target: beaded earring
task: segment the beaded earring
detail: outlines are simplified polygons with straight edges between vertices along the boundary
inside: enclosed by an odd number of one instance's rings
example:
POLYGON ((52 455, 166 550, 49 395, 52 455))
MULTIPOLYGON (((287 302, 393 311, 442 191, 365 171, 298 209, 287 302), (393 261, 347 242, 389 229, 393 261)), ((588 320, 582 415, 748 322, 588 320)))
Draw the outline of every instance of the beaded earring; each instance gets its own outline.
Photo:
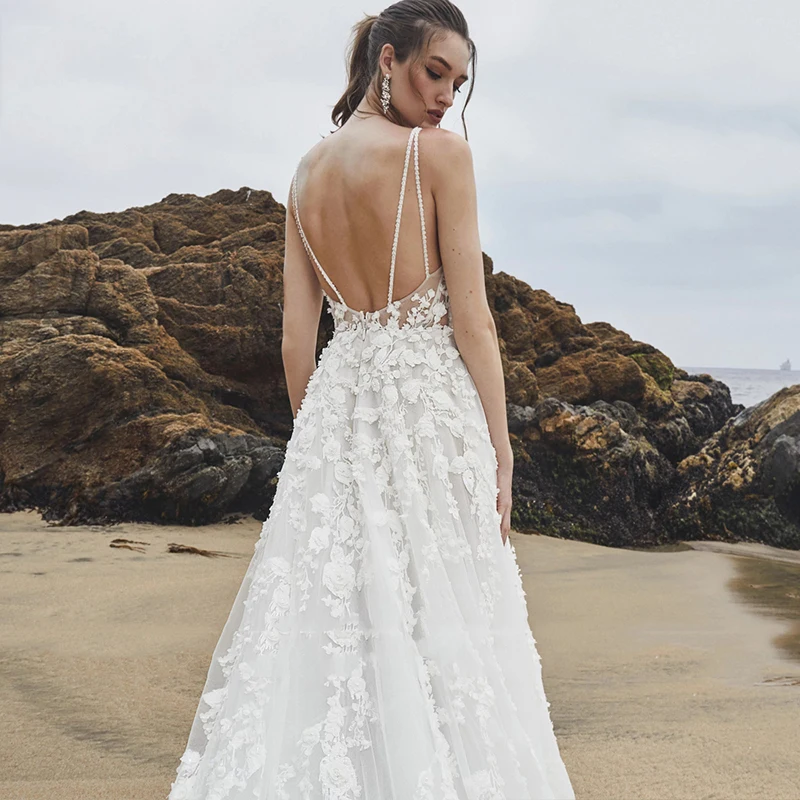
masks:
POLYGON ((389 103, 390 105, 389 75, 385 74, 382 81, 381 102, 383 109, 384 115, 388 115, 389 103))

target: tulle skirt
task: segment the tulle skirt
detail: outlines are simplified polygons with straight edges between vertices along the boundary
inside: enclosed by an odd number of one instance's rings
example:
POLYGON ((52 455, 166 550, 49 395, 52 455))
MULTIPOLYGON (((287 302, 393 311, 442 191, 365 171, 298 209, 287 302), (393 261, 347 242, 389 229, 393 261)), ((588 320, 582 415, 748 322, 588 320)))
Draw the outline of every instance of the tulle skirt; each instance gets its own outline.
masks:
POLYGON ((218 642, 169 800, 571 800, 574 794, 556 743, 514 547, 502 542, 497 508, 496 459, 480 399, 447 325, 389 331, 375 325, 338 329, 322 354, 296 418, 270 514, 218 642))

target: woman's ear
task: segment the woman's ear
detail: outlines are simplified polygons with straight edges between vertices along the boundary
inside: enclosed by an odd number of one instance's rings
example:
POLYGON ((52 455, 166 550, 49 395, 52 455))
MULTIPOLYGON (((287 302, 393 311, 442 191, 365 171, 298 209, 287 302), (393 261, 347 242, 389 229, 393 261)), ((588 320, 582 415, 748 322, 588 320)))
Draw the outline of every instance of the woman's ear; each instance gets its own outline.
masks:
POLYGON ((383 46, 378 60, 380 65, 390 72, 392 67, 394 55, 394 50, 393 45, 389 43, 385 43, 383 46))

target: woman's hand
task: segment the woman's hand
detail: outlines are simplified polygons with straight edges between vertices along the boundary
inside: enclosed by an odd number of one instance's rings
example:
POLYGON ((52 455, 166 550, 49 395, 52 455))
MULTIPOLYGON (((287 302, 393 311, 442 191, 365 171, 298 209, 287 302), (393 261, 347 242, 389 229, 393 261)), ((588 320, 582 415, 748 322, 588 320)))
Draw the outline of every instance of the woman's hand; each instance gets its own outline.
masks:
POLYGON ((512 503, 512 490, 513 456, 509 448, 508 455, 498 459, 497 480, 497 485, 499 490, 497 498, 497 510, 501 517, 501 534, 503 545, 505 545, 510 531, 510 518, 512 503))

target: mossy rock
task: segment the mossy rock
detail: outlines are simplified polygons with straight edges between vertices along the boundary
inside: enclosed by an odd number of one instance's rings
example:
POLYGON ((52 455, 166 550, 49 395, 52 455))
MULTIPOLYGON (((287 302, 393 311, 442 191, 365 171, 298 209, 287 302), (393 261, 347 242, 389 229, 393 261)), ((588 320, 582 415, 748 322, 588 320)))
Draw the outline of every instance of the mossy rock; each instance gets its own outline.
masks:
POLYGON ((653 378, 661 390, 666 391, 671 387, 675 376, 675 367, 669 358, 660 353, 656 352, 654 353, 632 353, 629 357, 633 359, 642 371, 653 378))

